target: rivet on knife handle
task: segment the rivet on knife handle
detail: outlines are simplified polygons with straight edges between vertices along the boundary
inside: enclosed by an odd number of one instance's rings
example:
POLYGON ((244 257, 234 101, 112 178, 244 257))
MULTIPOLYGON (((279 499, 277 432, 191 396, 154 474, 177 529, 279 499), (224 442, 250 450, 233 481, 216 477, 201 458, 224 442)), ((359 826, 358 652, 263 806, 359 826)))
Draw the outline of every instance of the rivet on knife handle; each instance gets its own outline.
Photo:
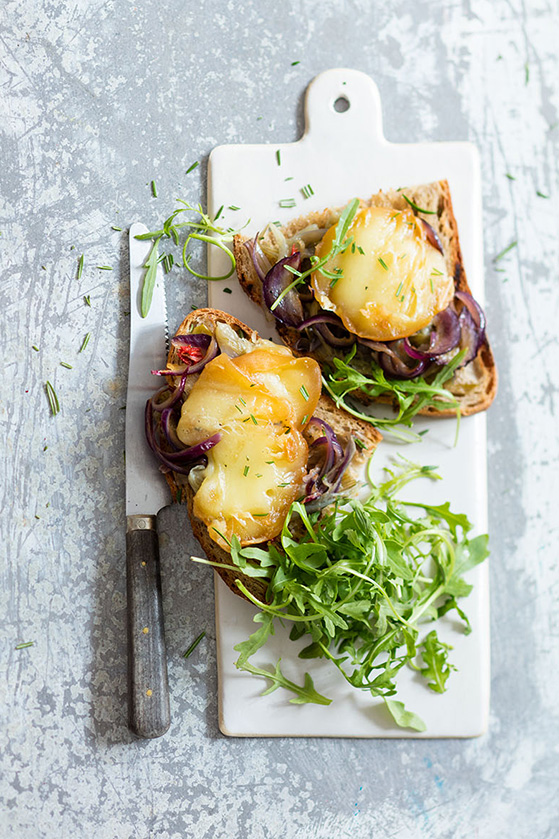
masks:
POLYGON ((164 734, 170 726, 170 712, 159 558, 158 536, 155 516, 129 516, 127 522, 126 546, 127 552, 128 651, 128 727, 138 736, 144 738, 155 738, 164 734))

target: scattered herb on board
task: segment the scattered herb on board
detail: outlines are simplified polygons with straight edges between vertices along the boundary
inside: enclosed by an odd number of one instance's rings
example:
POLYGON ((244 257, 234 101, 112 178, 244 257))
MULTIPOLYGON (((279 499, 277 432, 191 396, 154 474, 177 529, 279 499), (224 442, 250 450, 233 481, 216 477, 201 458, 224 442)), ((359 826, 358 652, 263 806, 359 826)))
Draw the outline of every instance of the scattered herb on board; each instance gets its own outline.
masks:
POLYGON ((60 411, 60 405, 58 397, 54 388, 52 384, 47 380, 45 384, 45 389, 49 403, 50 408, 52 416, 56 416, 60 411))
POLYGON ((154 180, 152 180, 150 185, 151 187, 152 196, 155 198, 158 198, 156 184, 154 180))
POLYGON ((188 174, 198 167, 199 165, 199 161, 195 161, 186 171, 186 174, 188 174))
POLYGON ((493 258, 493 262, 495 263, 502 259, 504 256, 517 246, 517 241, 514 241, 506 247, 499 253, 493 258))
POLYGON ((15 650, 19 650, 27 648, 34 646, 35 642, 33 641, 29 641, 31 642, 26 642, 16 645, 15 650))
POLYGON ((91 333, 87 332, 83 340, 82 344, 78 352, 80 353, 85 350, 88 344, 91 337, 91 333))
POLYGON ((83 254, 79 257, 78 264, 77 275, 77 279, 81 279, 83 271, 84 263, 84 254, 83 254))
POLYGON ((206 635, 205 631, 202 631, 197 637, 190 645, 186 651, 183 655, 183 658, 189 658, 194 651, 198 645, 206 635))
MULTIPOLYGON (((440 623, 425 636, 420 629, 454 611, 465 635, 471 631, 469 621, 458 601, 468 596, 473 588, 463 576, 488 557, 488 536, 470 536, 472 526, 465 515, 453 512, 448 503, 433 505, 402 500, 398 494, 411 481, 419 478, 440 479, 433 466, 421 466, 402 459, 381 484, 371 483, 370 495, 364 501, 351 500, 345 508, 335 506, 325 513, 310 513, 301 502, 293 503, 279 539, 265 547, 242 547, 235 536, 231 542, 231 559, 239 571, 236 587, 260 610, 253 619, 259 628, 246 640, 237 645, 237 668, 268 680, 267 694, 280 686, 294 694, 291 703, 330 704, 331 700, 318 692, 308 671, 302 685, 287 679, 281 671, 279 660, 275 667, 257 667, 249 661, 275 631, 275 621, 291 625, 290 640, 298 640, 306 636, 308 643, 298 655, 303 659, 328 659, 352 687, 369 692, 372 698, 382 701, 397 725, 423 732, 426 724, 397 698, 397 676, 404 667, 410 667, 422 677, 427 688, 442 694, 454 668, 449 659, 452 647, 439 638, 440 623), (246 587, 242 578, 259 578, 268 581, 269 601, 261 602, 246 587)), ((192 557, 196 561, 215 566, 221 563, 192 557)))

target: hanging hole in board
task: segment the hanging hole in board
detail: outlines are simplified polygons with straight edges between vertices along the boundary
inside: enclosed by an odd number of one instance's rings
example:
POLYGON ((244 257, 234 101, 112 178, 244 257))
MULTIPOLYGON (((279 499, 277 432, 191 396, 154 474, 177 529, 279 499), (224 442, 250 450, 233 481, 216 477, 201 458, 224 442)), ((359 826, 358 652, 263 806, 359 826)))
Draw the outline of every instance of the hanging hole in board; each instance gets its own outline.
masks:
POLYGON ((350 103, 348 99, 344 96, 340 96, 334 101, 333 106, 334 110, 338 113, 343 113, 350 109, 350 103))

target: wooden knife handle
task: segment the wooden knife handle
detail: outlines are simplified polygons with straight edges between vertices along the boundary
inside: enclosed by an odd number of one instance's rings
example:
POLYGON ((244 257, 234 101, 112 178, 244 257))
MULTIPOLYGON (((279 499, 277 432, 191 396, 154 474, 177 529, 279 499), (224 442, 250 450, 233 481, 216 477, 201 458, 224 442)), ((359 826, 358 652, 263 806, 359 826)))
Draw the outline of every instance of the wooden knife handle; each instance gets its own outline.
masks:
POLYGON ((156 738, 164 734, 170 726, 170 712, 160 570, 158 537, 155 516, 129 516, 126 538, 127 566, 128 644, 128 724, 133 733, 142 738, 156 738))

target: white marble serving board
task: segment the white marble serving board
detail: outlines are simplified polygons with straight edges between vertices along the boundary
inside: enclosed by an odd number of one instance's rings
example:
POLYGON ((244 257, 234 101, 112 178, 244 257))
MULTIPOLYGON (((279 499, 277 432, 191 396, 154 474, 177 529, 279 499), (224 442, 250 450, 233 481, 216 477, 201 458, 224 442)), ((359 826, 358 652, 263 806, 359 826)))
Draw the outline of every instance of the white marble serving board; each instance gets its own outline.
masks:
MULTIPOLYGON (((285 221, 315 209, 342 205, 355 196, 364 197, 383 188, 393 188, 447 178, 450 185, 467 276, 474 295, 483 304, 483 265, 481 195, 478 155, 474 146, 463 142, 392 144, 383 137, 380 92, 370 77, 356 70, 334 69, 319 74, 308 87, 305 103, 306 133, 296 144, 219 146, 211 153, 208 178, 208 205, 212 215, 224 204, 222 219, 226 226, 237 227, 247 222, 246 232, 253 235, 270 220, 285 221), (280 209, 279 201, 293 197, 297 202, 294 209, 280 209), (340 113, 333 104, 343 97, 350 107, 340 113), (305 200, 300 189, 310 183, 315 194, 305 200)), ((308 641, 290 642, 282 627, 252 661, 260 666, 274 664, 281 656, 284 675, 300 683, 308 669, 318 691, 333 699, 331 706, 290 704, 291 694, 280 689, 265 697, 260 695, 268 682, 235 669, 235 646, 257 628, 252 619, 257 610, 233 594, 216 576, 216 612, 218 657, 219 725, 224 734, 238 736, 442 737, 471 737, 485 732, 488 717, 490 672, 488 571, 487 562, 470 573, 468 580, 474 584, 473 594, 463 603, 474 632, 466 637, 452 618, 440 620, 440 638, 453 646, 452 660, 458 669, 450 677, 445 695, 435 694, 409 669, 400 674, 398 698, 425 720, 428 730, 422 734, 396 727, 380 700, 351 688, 329 662, 298 660, 297 653, 308 641)), ((375 455, 375 474, 380 481, 383 467, 399 452, 421 464, 436 464, 444 480, 435 483, 424 479, 406 489, 404 497, 436 503, 450 501, 454 510, 467 513, 477 533, 487 532, 486 425, 484 414, 463 419, 455 446, 456 420, 417 420, 416 429, 430 428, 420 443, 406 445, 383 442, 375 455)), ((268 338, 276 335, 262 313, 241 291, 234 276, 227 281, 210 283, 209 305, 232 313, 268 338)), ((228 259, 215 248, 209 247, 209 270, 212 275, 222 274, 228 259)))

